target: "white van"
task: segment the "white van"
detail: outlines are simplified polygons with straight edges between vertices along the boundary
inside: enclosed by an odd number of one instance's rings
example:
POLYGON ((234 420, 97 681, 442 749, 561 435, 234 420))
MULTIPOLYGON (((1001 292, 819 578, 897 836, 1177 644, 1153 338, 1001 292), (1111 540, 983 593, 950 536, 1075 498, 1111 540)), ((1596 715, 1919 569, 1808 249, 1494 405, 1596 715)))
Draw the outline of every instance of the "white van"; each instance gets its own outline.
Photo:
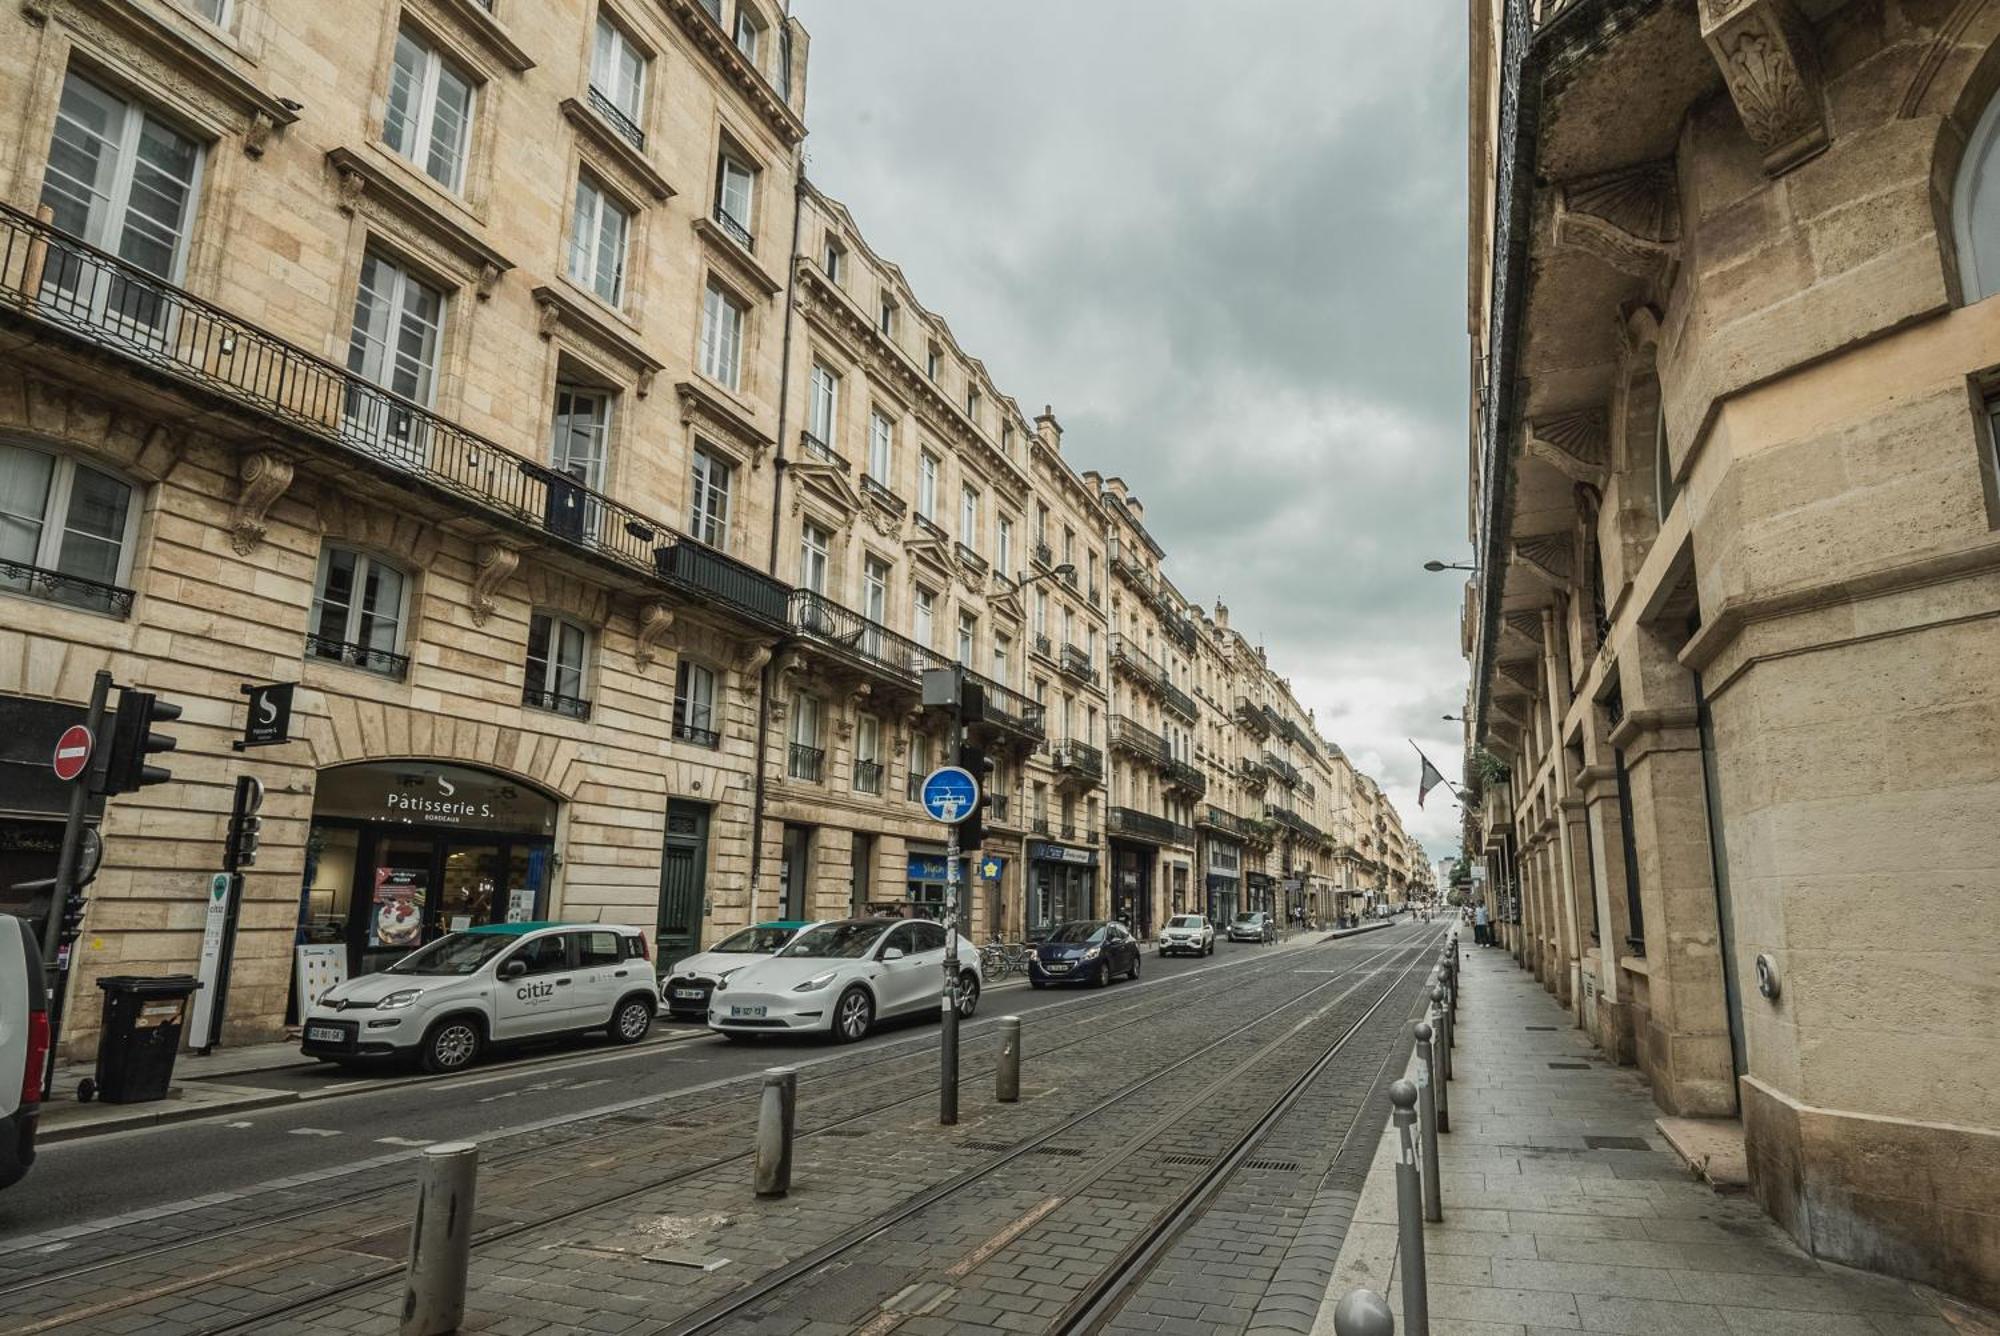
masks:
POLYGON ((33 1162, 42 1080, 51 1040, 44 979, 37 940, 27 921, 0 913, 0 1189, 19 1181, 33 1162))

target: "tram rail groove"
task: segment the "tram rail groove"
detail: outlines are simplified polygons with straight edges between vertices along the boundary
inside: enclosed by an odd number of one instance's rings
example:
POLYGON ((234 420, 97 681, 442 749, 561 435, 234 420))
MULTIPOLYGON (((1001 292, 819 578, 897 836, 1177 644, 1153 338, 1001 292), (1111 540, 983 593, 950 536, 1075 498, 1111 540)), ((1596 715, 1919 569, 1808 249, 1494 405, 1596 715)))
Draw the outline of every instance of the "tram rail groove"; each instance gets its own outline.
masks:
MULTIPOLYGON (((1209 992, 1284 973, 1297 963, 1289 951, 1239 968, 1190 976, 1191 989, 1163 988, 1159 995, 1110 1008, 1090 1007, 1079 1015, 1067 1009, 1030 1028, 1029 1035, 1042 1039, 1067 1036, 1030 1056, 1045 1056, 1149 1020, 1209 992), (1126 1018, 1105 1023, 1122 1012, 1126 1018)), ((29 1278, 0 1289, 0 1301, 99 1273, 380 1200, 380 1185, 341 1198, 29 1278)), ((293 1258, 291 1251, 248 1259, 133 1296, 30 1319, 28 1325, 6 1328, 3 1336, 32 1336, 198 1287, 255 1266, 293 1258)), ((710 1156, 615 1194, 550 1215, 508 1224, 474 1239, 476 1249, 650 1192, 748 1158, 749 1149, 710 1156)), ((311 1295, 222 1325, 200 1328, 201 1336, 251 1329, 260 1324, 311 1309, 401 1275, 401 1266, 388 1266, 317 1291, 311 1295)), ((647 1119, 548 1144, 525 1147, 489 1162, 488 1172, 556 1151, 573 1151, 595 1143, 661 1131, 661 1119, 647 1119)), ((935 1098, 928 1065, 909 1072, 884 1074, 871 1083, 873 1087, 911 1078, 926 1082, 923 1089, 799 1132, 800 1137, 826 1135, 915 1101, 935 1098)), ((934 1035, 853 1066, 829 1062, 813 1085, 906 1061, 928 1063, 934 1055, 934 1035)), ((673 1121, 717 1114, 754 1097, 759 1076, 751 1074, 726 1083, 743 1088, 690 1109, 671 1111, 673 1121)), ((346 1244, 380 1239, 383 1229, 370 1227, 340 1238, 320 1241, 307 1251, 340 1250, 346 1244)), ((822 1104, 855 1095, 856 1086, 827 1091, 804 1104, 822 1104)), ((991 1065, 962 1077, 961 1084, 991 1079, 991 1065)), ((997 1026, 976 1037, 981 1044, 998 1038, 997 1026)), ((613 1116, 600 1112, 578 1116, 578 1123, 613 1116)), ((648 1102, 665 1103, 678 1097, 664 1094, 648 1102)), ((721 1123, 694 1131, 728 1131, 721 1123)))

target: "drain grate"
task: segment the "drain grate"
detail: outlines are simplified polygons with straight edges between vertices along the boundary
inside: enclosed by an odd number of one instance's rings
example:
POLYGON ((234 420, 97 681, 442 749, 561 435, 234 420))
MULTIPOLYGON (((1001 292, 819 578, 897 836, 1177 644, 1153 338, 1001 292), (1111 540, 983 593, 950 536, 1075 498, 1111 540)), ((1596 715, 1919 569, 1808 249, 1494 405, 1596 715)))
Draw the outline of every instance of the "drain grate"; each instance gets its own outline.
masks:
POLYGON ((1589 1070, 1589 1064, 1584 1062, 1573 1062, 1551 1061, 1546 1064, 1550 1069, 1565 1070, 1589 1070))
POLYGON ((1585 1135, 1584 1140, 1587 1148, 1594 1150, 1612 1150, 1645 1151, 1653 1149, 1643 1138, 1630 1136, 1585 1135))
POLYGON ((1215 1157, 1211 1155, 1187 1154, 1170 1154, 1161 1157, 1160 1163, 1170 1165, 1195 1166, 1203 1166, 1212 1165, 1215 1161, 1215 1157))
POLYGON ((1295 1172, 1299 1171, 1301 1167, 1297 1161, 1270 1159, 1252 1159, 1244 1162, 1244 1167, 1250 1169, 1295 1172))
POLYGON ((1525 1030, 1531 1032, 1556 1032, 1559 1027, 1543 1025, 1529 1025, 1524 1027, 1525 1030))
POLYGON ((1069 1158, 1076 1158, 1084 1156, 1085 1151, 1076 1148, 1045 1146, 1035 1147, 1033 1153, 1038 1154, 1069 1158))

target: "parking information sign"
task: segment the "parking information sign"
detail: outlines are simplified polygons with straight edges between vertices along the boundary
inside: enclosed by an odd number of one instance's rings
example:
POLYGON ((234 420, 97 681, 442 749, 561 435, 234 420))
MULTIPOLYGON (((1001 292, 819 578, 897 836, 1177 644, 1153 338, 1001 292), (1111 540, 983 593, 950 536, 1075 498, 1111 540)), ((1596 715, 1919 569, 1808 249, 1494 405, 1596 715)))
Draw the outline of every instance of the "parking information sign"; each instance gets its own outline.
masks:
POLYGON ((922 804, 933 819, 948 824, 957 824, 971 814, 979 800, 978 783, 970 772, 960 767, 946 766, 932 771, 922 783, 921 794, 922 804))

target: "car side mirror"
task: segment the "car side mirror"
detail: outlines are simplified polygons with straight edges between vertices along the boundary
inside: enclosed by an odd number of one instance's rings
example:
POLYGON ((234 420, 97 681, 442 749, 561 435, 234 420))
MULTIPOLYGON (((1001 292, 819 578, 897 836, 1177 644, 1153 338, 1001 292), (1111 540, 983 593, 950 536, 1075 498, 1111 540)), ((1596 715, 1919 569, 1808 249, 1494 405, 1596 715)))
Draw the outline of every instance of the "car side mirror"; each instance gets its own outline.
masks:
POLYGON ((517 979, 526 975, 528 971, 527 963, 519 959, 514 959, 506 962, 500 967, 499 978, 503 980, 517 979))
POLYGON ((906 953, 903 949, 895 947, 886 947, 882 953, 881 958, 884 962, 892 961, 904 958, 906 953))

